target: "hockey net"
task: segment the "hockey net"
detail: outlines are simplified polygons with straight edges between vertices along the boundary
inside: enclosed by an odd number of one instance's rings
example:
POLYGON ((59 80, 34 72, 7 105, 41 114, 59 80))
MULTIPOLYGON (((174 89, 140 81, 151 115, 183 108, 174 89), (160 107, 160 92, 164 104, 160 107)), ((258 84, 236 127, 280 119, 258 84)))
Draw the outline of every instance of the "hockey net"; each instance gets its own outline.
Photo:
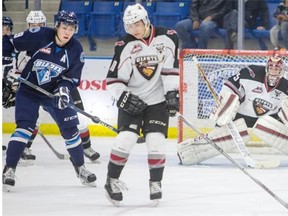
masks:
MULTIPOLYGON (((215 103, 214 99, 207 87, 203 79, 193 58, 196 58, 216 92, 219 93, 222 88, 224 81, 231 76, 235 74, 242 68, 252 64, 255 65, 266 65, 266 62, 269 57, 276 53, 273 51, 245 50, 213 50, 189 49, 181 51, 179 60, 180 70, 180 113, 204 133, 209 132, 215 126, 215 122, 212 122, 209 118, 210 113, 215 103)), ((193 138, 198 135, 181 121, 178 121, 178 142, 193 138)), ((263 146, 263 144, 259 138, 251 134, 252 139, 248 145, 259 147, 263 146)), ((283 56, 286 67, 284 71, 288 71, 288 51, 276 52, 283 56)), ((285 75, 287 79, 287 73, 285 75)))

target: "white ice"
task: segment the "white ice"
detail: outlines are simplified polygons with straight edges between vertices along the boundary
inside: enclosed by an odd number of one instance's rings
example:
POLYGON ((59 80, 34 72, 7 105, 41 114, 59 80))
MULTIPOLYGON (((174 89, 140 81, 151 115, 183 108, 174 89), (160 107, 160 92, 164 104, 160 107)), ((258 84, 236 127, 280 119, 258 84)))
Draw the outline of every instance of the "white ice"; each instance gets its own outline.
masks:
MULTIPOLYGON (((198 166, 180 166, 176 151, 176 140, 169 140, 167 146, 167 162, 162 183, 163 197, 158 207, 154 207, 149 199, 147 155, 145 144, 137 144, 131 153, 127 164, 122 173, 120 179, 126 183, 129 190, 123 193, 124 198, 120 207, 115 207, 106 199, 104 188, 110 151, 115 138, 98 138, 92 137, 92 147, 101 154, 101 164, 93 164, 86 160, 86 167, 97 175, 97 187, 93 188, 82 185, 77 177, 69 160, 59 160, 38 135, 32 148, 37 157, 34 166, 22 167, 18 166, 16 172, 16 184, 9 193, 2 191, 3 216, 10 216, 77 216, 132 216, 145 215, 166 216, 170 215, 177 216, 187 215, 204 216, 288 216, 288 210, 275 199, 266 191, 240 170, 230 163, 226 158, 221 155, 198 166)), ((258 181, 266 186, 282 200, 288 203, 288 156, 273 156, 281 159, 280 167, 268 170, 246 169, 248 173, 258 181)), ((67 153, 61 136, 46 136, 56 149, 63 153, 67 153)), ((243 162, 238 154, 233 154, 232 157, 239 163, 244 166, 243 162)), ((7 144, 10 135, 3 135, 3 143, 7 144)), ((257 157, 268 159, 272 155, 253 155, 257 157)), ((2 157, 2 168, 5 163, 5 156, 2 157)))

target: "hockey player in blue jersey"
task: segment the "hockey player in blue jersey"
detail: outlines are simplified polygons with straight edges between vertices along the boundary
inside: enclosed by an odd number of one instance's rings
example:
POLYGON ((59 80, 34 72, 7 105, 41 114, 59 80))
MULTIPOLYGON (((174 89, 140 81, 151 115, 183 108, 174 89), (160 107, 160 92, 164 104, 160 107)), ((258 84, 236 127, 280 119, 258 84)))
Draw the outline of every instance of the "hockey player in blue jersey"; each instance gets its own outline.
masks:
MULTIPOLYGON (((90 162, 97 162, 97 160, 100 156, 100 154, 94 150, 91 146, 90 133, 86 121, 86 117, 82 115, 79 116, 80 125, 79 123, 78 128, 80 131, 80 137, 81 137, 84 150, 84 155, 92 161, 90 162)), ((15 106, 15 92, 18 85, 18 81, 13 81, 7 77, 5 85, 6 87, 3 91, 3 95, 7 95, 2 100, 4 108, 9 108, 11 106, 15 106)), ((19 163, 26 165, 33 164, 33 162, 37 157, 32 153, 31 146, 38 132, 39 128, 39 123, 37 123, 35 129, 32 134, 31 138, 27 144, 22 154, 21 159, 19 163)), ((39 11, 30 11, 26 19, 27 24, 27 28, 30 29, 37 27, 46 27, 46 17, 40 9, 39 11)), ((16 69, 8 71, 8 75, 19 76, 26 65, 29 59, 31 58, 29 52, 24 51, 17 54, 16 69)), ((75 106, 83 110, 84 110, 83 104, 78 88, 74 88, 74 89, 71 93, 75 106)))
POLYGON ((40 105, 46 110, 56 122, 65 141, 67 150, 70 155, 70 159, 75 169, 76 173, 82 184, 86 185, 95 186, 96 175, 86 169, 84 162, 83 146, 77 126, 79 123, 77 113, 72 109, 67 107, 68 103, 73 102, 70 94, 79 84, 84 63, 82 45, 72 36, 77 32, 78 26, 78 21, 76 16, 73 12, 61 11, 56 16, 55 28, 39 27, 30 29, 14 35, 12 42, 16 50, 21 51, 27 51, 31 53, 31 58, 27 63, 21 74, 21 77, 49 92, 57 96, 52 99, 22 83, 20 84, 16 94, 16 103, 15 110, 16 128, 9 141, 6 159, 6 163, 3 172, 3 186, 9 191, 11 186, 15 186, 15 172, 17 164, 26 145, 30 139, 38 118, 40 105))

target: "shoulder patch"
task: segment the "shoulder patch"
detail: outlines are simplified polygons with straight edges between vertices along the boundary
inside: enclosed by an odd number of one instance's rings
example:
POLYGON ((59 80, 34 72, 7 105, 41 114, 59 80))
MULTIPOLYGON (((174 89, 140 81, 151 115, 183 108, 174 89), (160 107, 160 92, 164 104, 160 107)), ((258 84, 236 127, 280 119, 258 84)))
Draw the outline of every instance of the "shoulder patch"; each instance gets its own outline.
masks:
POLYGON ((24 32, 21 32, 16 34, 15 33, 14 38, 17 38, 23 36, 24 32))
POLYGON ((116 41, 115 46, 122 46, 126 43, 122 40, 120 41, 116 41))
POLYGON ((169 29, 171 30, 167 30, 167 35, 173 35, 178 33, 176 31, 172 29, 173 30, 169 29))

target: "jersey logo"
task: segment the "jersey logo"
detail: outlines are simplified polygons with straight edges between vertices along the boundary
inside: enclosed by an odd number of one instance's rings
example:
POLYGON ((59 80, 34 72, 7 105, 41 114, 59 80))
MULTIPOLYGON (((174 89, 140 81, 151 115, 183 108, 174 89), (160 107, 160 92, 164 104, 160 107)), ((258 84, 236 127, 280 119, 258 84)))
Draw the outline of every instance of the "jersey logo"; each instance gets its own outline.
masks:
POLYGON ((138 57, 135 59, 135 63, 137 68, 140 73, 145 79, 150 80, 154 75, 157 70, 158 66, 158 57, 156 56, 141 56, 143 57, 138 57))
POLYGON ((51 48, 43 48, 39 49, 39 53, 40 52, 47 54, 50 54, 51 52, 51 48))
POLYGON ((252 92, 257 93, 262 93, 263 91, 262 87, 256 87, 256 88, 252 90, 252 92))
POLYGON ((66 62, 66 55, 64 54, 62 58, 59 60, 64 63, 66 62))
POLYGON ((37 59, 34 63, 32 70, 36 72, 37 80, 39 85, 42 85, 46 83, 50 82, 53 77, 57 77, 58 75, 62 73, 62 72, 65 68, 51 62, 40 59, 37 59))
POLYGON ((142 46, 139 44, 135 44, 132 49, 131 52, 131 54, 134 54, 141 51, 142 50, 142 46))
POLYGON ((271 110, 272 110, 273 106, 273 104, 265 100, 259 98, 255 98, 253 101, 253 107, 255 112, 257 116, 261 116, 265 114, 271 110))

